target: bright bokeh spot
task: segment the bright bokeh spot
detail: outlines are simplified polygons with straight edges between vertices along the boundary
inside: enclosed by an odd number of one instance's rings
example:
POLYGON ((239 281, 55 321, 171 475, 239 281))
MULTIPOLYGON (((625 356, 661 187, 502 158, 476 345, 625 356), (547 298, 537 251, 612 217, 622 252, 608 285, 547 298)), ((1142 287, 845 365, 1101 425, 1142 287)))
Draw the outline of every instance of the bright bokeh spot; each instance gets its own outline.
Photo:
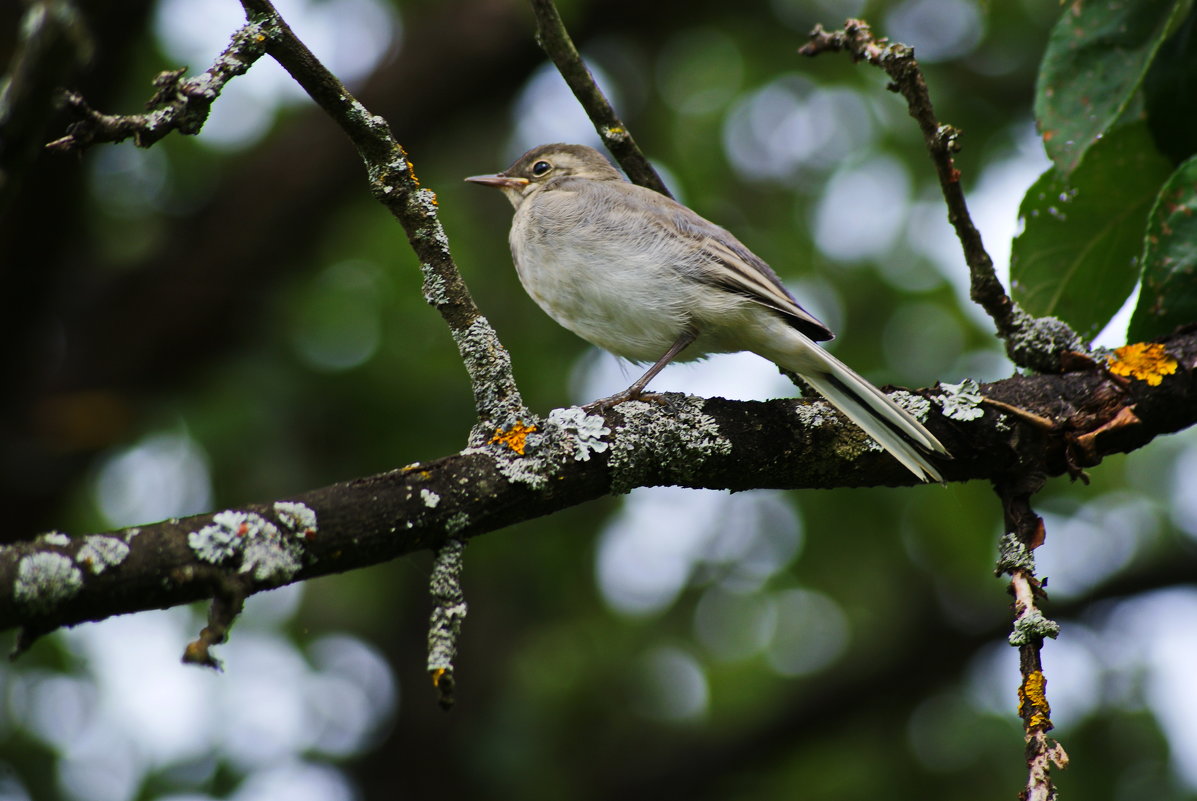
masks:
POLYGON ((212 496, 207 457, 201 446, 184 431, 152 434, 133 445, 108 456, 102 463, 93 485, 93 495, 100 511, 112 527, 121 527, 194 514, 207 510, 211 506, 212 496))
POLYGON ((743 60, 736 42, 725 33, 713 28, 699 28, 680 32, 669 39, 661 50, 657 66, 657 85, 666 102, 680 114, 695 115, 717 112, 727 105, 739 90, 743 74, 743 60))
POLYGON ((975 3, 970 0, 905 0, 886 14, 883 29, 891 40, 914 46, 917 59, 924 63, 946 61, 966 55, 974 49, 984 36, 985 30, 984 20, 975 3))
MULTIPOLYGON (((307 47, 336 75, 353 90, 355 84, 370 75, 401 38, 401 22, 393 5, 375 0, 277 0, 276 8, 307 47)), ((271 58, 263 57, 244 75, 234 78, 224 89, 200 135, 200 142, 222 149, 235 150, 254 145, 269 129, 280 108, 309 100, 301 87, 271 58)), ((197 75, 210 67, 219 54, 228 47, 232 33, 246 23, 241 6, 221 0, 163 0, 156 5, 154 29, 169 59, 188 68, 188 75, 197 75)))
MULTIPOLYGON (((507 150, 508 162, 514 161, 518 156, 535 146, 551 143, 583 144, 601 148, 601 142, 591 122, 554 66, 547 61, 534 72, 516 98, 513 113, 513 131, 507 150)), ((596 81, 609 100, 618 107, 620 94, 612 87, 606 75, 591 62, 589 66, 596 81)))
POLYGON ((647 654, 642 665, 644 693, 642 703, 642 710, 651 717, 669 721, 685 721, 700 718, 708 711, 710 691, 705 673, 697 660, 690 654, 678 648, 663 645, 647 654))
POLYGON ((670 606, 698 570, 718 566, 719 580, 725 587, 746 591, 758 587, 791 562, 802 546, 801 520, 782 494, 765 491, 752 491, 731 495, 719 492, 669 487, 635 489, 628 497, 617 515, 605 527, 600 538, 596 566, 600 589, 609 605, 626 614, 643 615, 657 613, 670 606))
POLYGON ((368 362, 377 352, 381 341, 382 325, 380 296, 382 281, 381 270, 375 264, 358 260, 351 260, 333 264, 314 277, 301 291, 298 299, 288 310, 290 314, 288 334, 294 350, 303 361, 315 369, 330 372, 347 370, 368 362))
POLYGON ((804 75, 795 73, 780 76, 740 99, 729 113, 723 128, 724 149, 734 169, 744 177, 753 180, 771 180, 789 184, 801 184, 796 180, 805 172, 824 173, 834 168, 845 158, 868 150, 877 133, 871 109, 855 90, 837 87, 819 87, 804 75))
POLYGON ((814 213, 811 228, 818 247, 829 257, 846 262, 885 258, 893 249, 896 241, 904 232, 904 224, 908 215, 912 181, 905 164, 895 158, 881 155, 837 172, 828 183, 814 213))

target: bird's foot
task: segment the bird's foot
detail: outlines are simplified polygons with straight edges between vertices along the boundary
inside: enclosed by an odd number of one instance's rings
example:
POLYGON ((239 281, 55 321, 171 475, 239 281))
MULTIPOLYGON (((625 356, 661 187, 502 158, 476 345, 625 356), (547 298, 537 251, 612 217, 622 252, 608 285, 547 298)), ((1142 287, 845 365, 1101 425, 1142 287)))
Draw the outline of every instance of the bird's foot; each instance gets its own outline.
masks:
POLYGON ((663 406, 668 404, 667 400, 663 394, 642 391, 634 391, 633 387, 605 398, 599 399, 581 407, 588 413, 596 412, 600 413, 605 412, 618 405, 630 401, 640 401, 659 404, 663 406))

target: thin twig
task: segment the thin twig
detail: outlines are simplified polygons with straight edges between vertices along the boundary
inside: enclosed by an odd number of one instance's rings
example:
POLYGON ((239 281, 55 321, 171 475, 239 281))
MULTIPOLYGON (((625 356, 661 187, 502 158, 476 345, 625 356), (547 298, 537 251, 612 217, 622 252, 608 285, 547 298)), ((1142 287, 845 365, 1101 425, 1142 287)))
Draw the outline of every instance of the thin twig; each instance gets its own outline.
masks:
POLYGON ((927 86, 911 47, 874 36, 869 25, 864 20, 848 19, 842 31, 828 32, 819 24, 812 30, 809 42, 797 51, 802 55, 813 57, 825 52, 847 51, 855 61, 865 61, 884 70, 893 81, 888 87, 903 96, 923 135, 926 148, 934 165, 948 211, 948 217, 961 243, 970 274, 970 297, 990 315, 1012 361, 1042 372, 1059 372, 1061 356, 1064 352, 1088 350, 1085 343, 1069 326, 1055 318, 1036 318, 1026 313, 1009 297, 995 271, 993 262, 969 213, 960 180, 961 173, 954 163, 953 154, 959 151, 960 130, 939 122, 932 105, 927 86))
POLYGON ((1024 726, 1025 752, 1028 771, 1026 785, 1019 797, 1026 801, 1054 801, 1058 793, 1051 779, 1051 767, 1066 768, 1069 758, 1061 745, 1046 735, 1054 726, 1051 720, 1041 656, 1045 638, 1058 636, 1059 624, 1044 616, 1037 603, 1046 596, 1042 584, 1036 576, 1033 549, 1042 544, 1045 536, 1043 521, 1030 507, 1030 497, 1042 483, 1042 478, 1024 477, 1010 483, 995 482, 995 487, 1002 501, 1007 532, 1002 539, 996 574, 1011 576, 1010 590, 1014 597, 1015 616, 1009 640, 1010 644, 1018 648, 1021 680, 1018 690, 1019 714, 1024 726))
MULTIPOLYGON (((233 576, 214 568, 203 572, 212 585, 214 593, 209 610, 208 622, 197 638, 186 646, 181 661, 186 664, 197 664, 218 671, 222 670, 222 663, 211 652, 211 648, 227 641, 229 632, 235 620, 243 610, 245 598, 253 590, 248 581, 241 575, 233 576)), ((192 574, 199 572, 193 569, 192 574)))
POLYGON ((430 578, 430 591, 434 604, 429 623, 427 668, 437 691, 441 707, 448 710, 455 702, 455 661, 461 627, 468 610, 461 584, 461 576, 465 543, 462 539, 450 538, 437 550, 430 578))
POLYGON ((537 22, 536 40, 554 63, 594 125, 604 144, 624 169, 632 183, 647 187, 667 196, 671 196, 663 181, 638 147, 630 131, 617 114, 598 86, 571 39, 553 0, 530 0, 537 22))
POLYGON ((78 93, 65 92, 65 105, 81 119, 69 126, 67 135, 44 145, 49 150, 60 152, 85 149, 95 143, 118 142, 131 137, 138 147, 149 147, 173 131, 189 135, 197 135, 206 121, 213 103, 230 79, 245 73, 264 52, 265 35, 259 25, 251 22, 233 33, 230 44, 209 69, 197 76, 184 79, 182 69, 162 72, 154 79, 155 93, 147 103, 147 113, 131 115, 111 115, 98 112, 91 108, 78 93))

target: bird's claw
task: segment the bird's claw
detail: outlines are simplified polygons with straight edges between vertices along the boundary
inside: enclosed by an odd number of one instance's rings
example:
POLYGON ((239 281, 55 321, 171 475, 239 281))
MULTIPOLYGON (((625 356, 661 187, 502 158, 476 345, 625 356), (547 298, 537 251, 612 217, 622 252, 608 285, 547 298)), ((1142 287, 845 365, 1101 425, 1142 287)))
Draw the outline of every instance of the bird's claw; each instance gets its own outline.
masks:
POLYGON ((605 412, 618 405, 630 401, 638 401, 667 405, 668 401, 663 394, 643 391, 635 392, 630 388, 608 397, 596 400, 582 406, 583 410, 589 413, 600 413, 605 412))

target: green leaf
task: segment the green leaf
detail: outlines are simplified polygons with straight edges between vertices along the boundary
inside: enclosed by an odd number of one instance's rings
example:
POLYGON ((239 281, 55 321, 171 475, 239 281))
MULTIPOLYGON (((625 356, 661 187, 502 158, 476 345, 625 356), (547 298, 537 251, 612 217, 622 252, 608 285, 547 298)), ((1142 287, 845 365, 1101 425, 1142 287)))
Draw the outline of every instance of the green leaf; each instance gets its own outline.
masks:
POLYGON ((1024 229, 1013 243, 1011 259, 1012 293, 1024 309, 1037 316, 1053 315, 1065 320, 1087 339, 1097 334, 1124 302, 1138 281, 1138 258, 1141 254, 1148 211, 1172 167, 1157 151, 1143 121, 1113 131, 1091 148, 1083 163, 1068 177, 1055 167, 1042 175, 1027 193, 1019 210, 1024 229))
POLYGON ((1197 320, 1197 156, 1183 163, 1168 180, 1150 212, 1142 261, 1142 290, 1128 330, 1128 341, 1141 341, 1168 334, 1179 325, 1197 320))
POLYGON ((1197 103, 1192 102, 1197 93, 1197 9, 1193 9, 1181 21, 1176 30, 1160 48, 1143 83, 1143 91, 1150 129, 1160 150, 1177 164, 1197 153, 1197 103))
POLYGON ((1076 169, 1088 149, 1113 127, 1137 91, 1157 51, 1182 15, 1187 13, 1193 0, 1072 0, 1053 29, 1038 76, 1034 112, 1048 155, 1065 175, 1076 169))

